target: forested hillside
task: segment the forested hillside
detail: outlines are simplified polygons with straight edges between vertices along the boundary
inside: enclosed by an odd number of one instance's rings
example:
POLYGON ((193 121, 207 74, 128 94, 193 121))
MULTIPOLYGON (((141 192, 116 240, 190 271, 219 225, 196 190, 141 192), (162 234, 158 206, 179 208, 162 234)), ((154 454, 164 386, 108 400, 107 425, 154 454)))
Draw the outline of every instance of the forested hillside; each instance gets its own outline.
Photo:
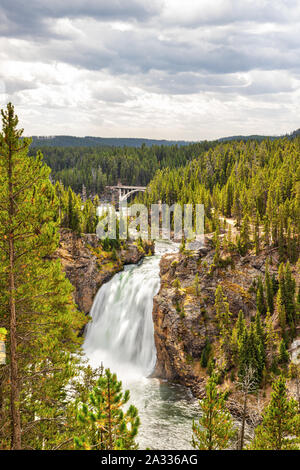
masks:
POLYGON ((93 147, 97 146, 108 147, 140 147, 143 145, 147 146, 158 145, 170 146, 175 145, 188 145, 189 142, 181 140, 180 141, 170 140, 145 139, 141 138, 107 138, 87 136, 85 137, 80 137, 64 135, 59 135, 57 136, 33 136, 32 139, 31 147, 35 147, 39 148, 47 146, 56 147, 93 147))
POLYGON ((216 230, 219 215, 235 219, 238 227, 241 227, 241 251, 245 242, 246 232, 250 230, 250 223, 257 228, 263 226, 262 232, 266 243, 270 241, 282 250, 287 249, 295 260, 299 249, 300 210, 300 138, 291 140, 284 139, 259 143, 253 141, 245 143, 241 142, 233 142, 219 145, 190 162, 184 167, 176 169, 166 168, 158 171, 150 184, 146 193, 138 198, 149 205, 160 200, 170 204, 177 202, 182 204, 193 203, 204 203, 207 218, 206 223, 206 232, 216 230))
MULTIPOLYGON (((123 184, 136 185, 147 185, 153 177, 158 169, 167 167, 174 168, 182 166, 217 144, 204 142, 185 146, 160 146, 154 145, 150 147, 143 145, 139 148, 123 147, 43 147, 44 160, 52 169, 52 178, 61 181, 66 187, 71 186, 74 191, 81 192, 83 184, 86 188, 87 194, 100 194, 107 185, 115 185, 120 179, 123 184)), ((30 148, 30 154, 35 155, 37 149, 30 148)))
POLYGON ((300 209, 300 139, 283 139, 274 141, 222 143, 181 168, 159 170, 145 192, 137 198, 149 206, 160 200, 169 204, 204 203, 206 244, 197 254, 187 249, 186 240, 182 242, 180 253, 161 260, 161 289, 155 301, 153 313, 159 359, 156 371, 160 377, 179 381, 190 386, 203 397, 203 382, 206 383, 205 398, 200 405, 203 413, 198 424, 194 423, 194 447, 201 449, 227 448, 234 425, 226 411, 225 401, 242 419, 242 429, 238 436, 237 448, 245 449, 244 425, 247 419, 261 423, 261 413, 258 409, 257 396, 270 396, 270 384, 273 389, 270 402, 264 409, 262 424, 256 428, 255 437, 249 448, 256 449, 298 449, 300 432, 299 413, 299 317, 300 309, 299 264, 300 209), (231 394, 229 398, 217 392, 217 386, 231 394), (210 416, 215 412, 216 422, 211 425, 210 416))

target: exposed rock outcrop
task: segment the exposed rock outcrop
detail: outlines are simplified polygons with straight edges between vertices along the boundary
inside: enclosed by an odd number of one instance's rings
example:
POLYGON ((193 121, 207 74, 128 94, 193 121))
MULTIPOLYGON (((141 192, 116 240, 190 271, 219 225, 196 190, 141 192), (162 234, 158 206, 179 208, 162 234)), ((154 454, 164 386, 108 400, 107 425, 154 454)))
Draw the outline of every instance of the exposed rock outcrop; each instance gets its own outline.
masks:
MULTIPOLYGON (((89 313, 95 296, 102 284, 106 282, 117 272, 123 269, 124 264, 138 263, 145 255, 145 252, 136 245, 132 243, 127 243, 126 249, 118 250, 118 260, 112 260, 111 258, 101 259, 101 263, 97 256, 98 240, 96 234, 83 234, 80 237, 68 230, 62 228, 61 233, 60 244, 53 257, 60 259, 67 276, 75 289, 74 294, 74 299, 80 310, 87 314, 89 313)), ((153 248, 150 244, 148 249, 152 250, 153 248)))
MULTIPOLYGON (((154 375, 160 378, 178 382, 191 388, 194 394, 200 398, 203 394, 208 371, 201 366, 201 356, 208 339, 214 349, 214 357, 218 360, 219 347, 217 323, 215 316, 215 292, 218 285, 222 286, 224 293, 227 297, 233 318, 237 317, 239 310, 243 311, 247 320, 256 314, 256 293, 252 283, 260 276, 264 276, 265 260, 267 256, 273 257, 269 269, 271 274, 276 271, 278 264, 278 255, 273 252, 263 252, 258 256, 250 254, 243 258, 237 254, 232 256, 222 268, 209 269, 213 263, 214 250, 208 241, 206 245, 206 249, 199 252, 168 254, 162 257, 160 265, 161 287, 154 300, 153 315, 156 347, 157 351, 157 362, 154 375), (198 287, 196 291, 195 283, 196 275, 198 280, 198 287)), ((231 409, 237 412, 239 404, 232 400, 231 409)), ((224 387, 233 385, 225 380, 224 387)), ((274 324, 276 328, 276 319, 274 315, 274 324)))

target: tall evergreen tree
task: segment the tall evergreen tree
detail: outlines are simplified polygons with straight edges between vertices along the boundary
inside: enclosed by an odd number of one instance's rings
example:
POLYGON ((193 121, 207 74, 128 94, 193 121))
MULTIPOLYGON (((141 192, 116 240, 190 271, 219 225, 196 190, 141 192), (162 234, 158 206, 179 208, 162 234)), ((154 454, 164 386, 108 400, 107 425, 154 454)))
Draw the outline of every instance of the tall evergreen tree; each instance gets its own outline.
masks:
POLYGON ((276 349, 276 345, 278 341, 278 338, 274 328, 272 318, 269 310, 268 309, 265 319, 265 339, 266 351, 266 355, 270 363, 271 365, 272 363, 276 349))
POLYGON ((231 328, 231 318, 232 314, 229 310, 229 304, 226 297, 223 293, 221 285, 219 285, 216 290, 215 295, 215 301, 216 317, 218 321, 218 325, 220 333, 220 342, 227 364, 230 365, 232 359, 231 356, 231 337, 232 333, 231 328))
POLYGON ((257 257, 260 251, 260 220, 259 213, 257 210, 256 215, 254 227, 254 239, 255 253, 257 257))
POLYGON ((282 292, 282 287, 280 287, 277 294, 276 304, 277 306, 277 311, 279 322, 282 332, 282 334, 285 334, 287 320, 286 317, 286 311, 284 303, 284 295, 282 292))
POLYGON ((258 325, 258 320, 255 326, 253 322, 250 325, 249 329, 246 328, 242 336, 241 343, 239 351, 239 368, 238 373, 240 380, 243 380, 246 373, 250 368, 255 372, 255 376, 256 384, 259 385, 262 379, 264 366, 265 366, 265 357, 264 342, 262 337, 257 333, 258 325))
POLYGON ((272 282, 270 277, 268 260, 266 261, 265 270, 265 283, 266 299, 267 307, 270 313, 273 314, 274 310, 274 294, 272 286, 272 282))
POLYGON ((194 448, 201 450, 219 450, 226 449, 230 442, 230 440, 234 435, 232 418, 226 408, 226 392, 218 392, 216 382, 216 376, 213 374, 208 380, 206 386, 206 396, 199 402, 201 414, 198 424, 194 420, 192 427, 193 433, 192 444, 194 448))
POLYGON ((300 416, 298 412, 298 404, 296 400, 292 398, 288 398, 285 378, 281 375, 273 384, 272 389, 273 389, 270 402, 264 410, 262 424, 257 427, 255 431, 255 436, 250 448, 257 450, 299 450, 300 446, 300 416))
POLYGON ((82 407, 78 414, 78 421, 84 425, 84 435, 75 438, 75 446, 77 449, 94 450, 125 450, 136 449, 137 445, 135 441, 140 423, 137 410, 132 404, 125 413, 123 409, 130 397, 128 389, 123 394, 122 387, 122 382, 118 381, 116 374, 112 374, 108 368, 104 372, 99 378, 96 386, 90 394, 86 403, 83 403, 82 407))
POLYGON ((266 304, 265 300, 263 283, 261 277, 258 278, 257 294, 256 299, 257 309, 260 314, 264 316, 265 315, 267 310, 266 308, 266 304))
POLYGON ((2 421, 0 428, 3 433, 0 440, 2 448, 20 449, 25 448, 48 448, 48 442, 55 440, 58 432, 58 427, 55 428, 60 412, 54 404, 62 398, 64 387, 74 372, 73 367, 75 359, 71 359, 70 354, 77 352, 81 341, 76 334, 86 322, 84 316, 77 311, 72 299, 72 286, 64 275, 59 261, 51 260, 50 256, 56 248, 59 240, 57 215, 58 203, 54 189, 49 179, 50 168, 43 164, 41 153, 34 158, 27 156, 30 140, 22 137, 22 130, 17 130, 18 120, 10 103, 6 111, 2 111, 2 132, 0 136, 0 312, 1 324, 9 331, 8 346, 8 363, 4 370, 5 380, 1 381, 2 411, 2 421), (48 428, 43 427, 47 421, 48 428), (44 436, 40 429, 45 430, 44 436))

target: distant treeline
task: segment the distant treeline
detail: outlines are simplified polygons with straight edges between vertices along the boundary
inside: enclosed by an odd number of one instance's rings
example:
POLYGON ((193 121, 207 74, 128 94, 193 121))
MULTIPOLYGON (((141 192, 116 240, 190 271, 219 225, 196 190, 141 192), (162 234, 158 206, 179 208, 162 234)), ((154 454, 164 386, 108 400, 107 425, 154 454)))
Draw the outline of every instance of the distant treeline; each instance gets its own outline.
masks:
MULTIPOLYGON (((64 135, 60 135, 56 136, 33 136, 32 139, 31 147, 113 147, 131 147, 138 148, 144 145, 150 147, 154 145, 159 146, 163 145, 164 146, 186 146, 194 143, 205 142, 204 140, 190 142, 182 140, 162 140, 139 138, 108 138, 87 136, 85 137, 80 137, 64 135)), ((235 140, 236 141, 245 141, 252 140, 261 141, 267 139, 272 140, 284 137, 289 137, 294 138, 300 134, 300 129, 299 129, 284 136, 250 135, 238 135, 218 138, 217 141, 222 142, 235 140)))
MULTIPOLYGON (((52 169, 51 175, 53 180, 62 182, 65 187, 70 186, 75 192, 80 193, 84 185, 88 196, 102 193, 106 185, 115 185, 120 180, 123 184, 147 186, 158 170, 183 168, 194 159, 201 159, 207 151, 211 150, 223 143, 230 142, 235 145, 239 142, 249 143, 276 142, 282 140, 276 137, 266 138, 263 142, 264 136, 244 136, 223 138, 216 141, 206 141, 181 145, 180 143, 173 145, 167 140, 164 145, 149 145, 154 140, 148 140, 147 144, 141 139, 104 139, 93 137, 78 138, 69 136, 58 136, 51 138, 34 138, 30 150, 31 155, 35 155, 38 148, 42 149, 45 161, 52 169), (119 141, 119 146, 108 146, 109 143, 119 141), (131 146, 130 142, 137 144, 143 142, 140 147, 131 146), (97 144, 102 140, 107 142, 107 146, 97 144), (122 147, 121 142, 127 142, 127 146, 122 147)), ((284 138, 291 141, 298 136, 299 131, 295 131, 284 138)), ((207 173, 206 166, 203 173, 207 173)), ((182 175, 182 169, 178 172, 182 175)))
POLYGON ((56 136, 33 136, 31 147, 45 147, 43 146, 52 147, 93 147, 97 146, 110 147, 140 147, 143 145, 149 146, 156 145, 163 145, 167 146, 178 145, 187 145, 191 142, 183 141, 149 139, 139 138, 107 138, 87 136, 85 137, 78 137, 65 135, 60 135, 56 136))
MULTIPOLYGON (((190 161, 198 157, 210 149, 216 146, 216 142, 206 142, 191 144, 184 146, 162 146, 154 145, 150 147, 143 145, 139 148, 127 147, 42 147, 45 162, 52 168, 51 176, 56 181, 61 181, 65 187, 69 186, 77 193, 81 192, 84 184, 87 195, 101 194, 106 185, 114 185, 120 180, 123 184, 147 186, 159 169, 170 168, 176 168, 184 166, 190 161)), ((30 152, 33 156, 37 153, 37 149, 31 147, 30 152)))

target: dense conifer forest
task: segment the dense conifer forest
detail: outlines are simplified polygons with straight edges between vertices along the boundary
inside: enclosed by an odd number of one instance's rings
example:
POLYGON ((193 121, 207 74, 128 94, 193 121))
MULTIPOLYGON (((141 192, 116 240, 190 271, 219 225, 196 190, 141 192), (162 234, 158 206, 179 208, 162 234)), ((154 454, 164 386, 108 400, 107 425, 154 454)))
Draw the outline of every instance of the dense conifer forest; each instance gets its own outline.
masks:
MULTIPOLYGON (((227 297, 220 284, 215 291, 214 320, 218 332, 215 345, 207 341, 201 356, 201 364, 207 379, 204 399, 200 401, 199 422, 193 421, 191 442, 196 449, 211 450, 229 448, 236 432, 232 418, 226 407, 228 393, 222 385, 239 380, 244 396, 244 411, 242 415, 242 430, 237 441, 240 449, 299 449, 300 435, 299 398, 289 396, 288 382, 296 379, 299 388, 299 364, 290 360, 289 347, 299 336, 300 146, 300 137, 258 141, 208 142, 183 146, 158 146, 134 148, 44 147, 43 154, 30 149, 30 139, 23 138, 13 108, 10 103, 2 113, 2 131, 0 139, 0 339, 7 337, 7 363, 0 366, 0 449, 137 449, 136 438, 140 424, 138 411, 133 404, 125 412, 122 407, 128 403, 129 395, 113 372, 102 367, 94 370, 86 364, 81 350, 82 330, 89 319, 74 304, 73 288, 60 263, 53 255, 59 244, 61 228, 69 229, 75 238, 94 233, 98 222, 96 211, 102 192, 107 184, 114 184, 120 179, 123 183, 147 185, 147 191, 136 199, 149 205, 162 201, 169 204, 203 203, 205 208, 205 231, 214 247, 214 257, 211 265, 203 268, 208 276, 220 276, 237 256, 246 263, 248 254, 263 257, 264 275, 255 279, 248 294, 255 293, 256 315, 248 319, 241 310, 237 318, 232 315, 227 297), (266 391, 271 385, 273 390, 250 442, 245 442, 244 431, 248 397, 259 390, 266 391), (278 253, 278 263, 270 275, 270 253, 278 253), (82 186, 92 198, 82 196, 82 186)), ((113 244, 105 240, 100 248, 113 263, 120 255, 121 243, 117 239, 113 244)), ((191 295, 201 298, 198 274, 191 288, 191 295)), ((192 255, 182 240, 181 255, 184 262, 192 255)), ((182 293, 179 281, 174 279, 175 294, 179 300, 182 293)), ((177 301, 176 310, 184 319, 184 305, 177 301)), ((139 249, 144 250, 141 239, 139 249)))
MULTIPOLYGON (((44 160, 52 170, 52 178, 62 182, 66 187, 70 186, 77 193, 81 192, 84 185, 88 194, 97 194, 102 193, 106 185, 115 185, 120 180, 123 184, 144 186, 148 184, 159 168, 176 168, 182 166, 215 145, 215 143, 204 142, 185 146, 174 145, 170 146, 161 146, 153 145, 148 148, 145 144, 138 148, 124 147, 43 147, 44 160)), ((34 147, 29 153, 36 154, 34 147)))

